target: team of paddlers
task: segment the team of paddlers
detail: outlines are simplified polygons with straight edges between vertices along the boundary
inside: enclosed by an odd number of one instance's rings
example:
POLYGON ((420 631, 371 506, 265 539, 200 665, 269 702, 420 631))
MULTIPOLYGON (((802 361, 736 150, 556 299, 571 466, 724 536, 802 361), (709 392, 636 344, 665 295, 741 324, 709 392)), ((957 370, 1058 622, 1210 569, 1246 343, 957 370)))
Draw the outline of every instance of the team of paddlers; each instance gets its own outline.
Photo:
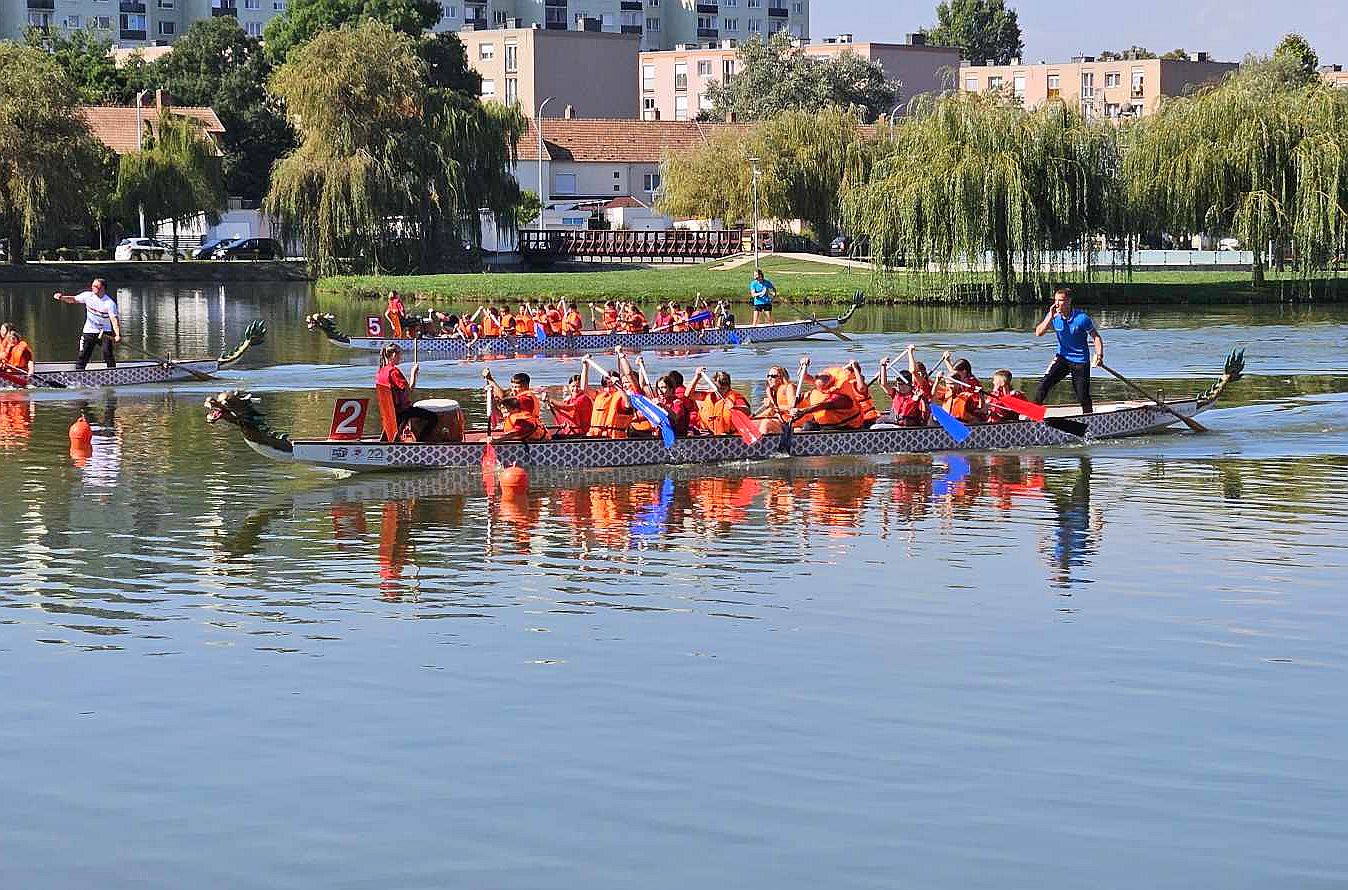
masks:
POLYGON ((650 317, 634 302, 609 300, 601 304, 589 304, 589 327, 578 305, 564 299, 553 302, 520 302, 513 311, 508 305, 480 305, 475 312, 459 314, 432 309, 426 317, 410 315, 398 291, 389 291, 385 314, 395 335, 410 337, 441 337, 461 339, 469 342, 510 336, 531 338, 576 335, 588 330, 616 333, 638 333, 697 330, 733 324, 733 317, 722 302, 712 306, 700 298, 686 302, 672 301, 659 304, 650 317))
MULTIPOLYGON (((740 434, 748 423, 761 434, 781 433, 786 425, 801 431, 866 429, 884 423, 914 428, 931 424, 933 402, 962 422, 993 423, 1020 420, 1020 415, 998 403, 1005 396, 1020 398, 1009 369, 996 370, 987 389, 974 375, 969 360, 942 356, 943 370, 934 376, 909 348, 898 357, 906 359, 906 367, 897 367, 891 359, 881 359, 876 375, 868 378, 858 361, 812 373, 809 358, 803 356, 794 375, 778 364, 766 370, 762 400, 756 405, 735 389, 729 373, 696 368, 690 380, 674 369, 652 381, 641 356, 632 359, 620 348, 614 351, 615 368, 605 368, 588 355, 582 358, 579 371, 562 385, 559 397, 534 388, 528 373, 515 373, 504 388, 489 369, 482 371, 493 412, 490 422, 494 441, 544 441, 549 439, 590 437, 620 439, 658 436, 658 426, 640 410, 639 401, 648 399, 666 415, 676 437, 740 434), (876 386, 889 405, 883 411, 876 398, 876 386)), ((390 343, 382 352, 375 386, 386 387, 400 427, 408 429, 413 440, 425 440, 438 419, 435 413, 415 406, 412 394, 420 368, 414 363, 408 376, 400 371, 401 347, 390 343)))

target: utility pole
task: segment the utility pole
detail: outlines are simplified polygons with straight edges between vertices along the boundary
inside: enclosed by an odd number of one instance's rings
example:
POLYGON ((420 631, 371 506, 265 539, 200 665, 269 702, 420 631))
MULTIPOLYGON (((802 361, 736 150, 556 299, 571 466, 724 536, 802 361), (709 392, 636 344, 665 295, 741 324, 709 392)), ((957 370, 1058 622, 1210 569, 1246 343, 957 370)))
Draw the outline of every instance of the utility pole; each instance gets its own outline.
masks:
POLYGON ((758 165, 759 158, 755 157, 748 158, 751 165, 753 202, 754 226, 753 237, 755 272, 759 271, 760 265, 759 209, 759 190, 758 186, 760 173, 758 165))
MULTIPOLYGON (((141 90, 136 95, 137 152, 143 151, 143 136, 142 103, 144 98, 148 91, 141 90)), ((146 227, 143 203, 138 204, 139 228, 141 238, 146 237, 146 227)))

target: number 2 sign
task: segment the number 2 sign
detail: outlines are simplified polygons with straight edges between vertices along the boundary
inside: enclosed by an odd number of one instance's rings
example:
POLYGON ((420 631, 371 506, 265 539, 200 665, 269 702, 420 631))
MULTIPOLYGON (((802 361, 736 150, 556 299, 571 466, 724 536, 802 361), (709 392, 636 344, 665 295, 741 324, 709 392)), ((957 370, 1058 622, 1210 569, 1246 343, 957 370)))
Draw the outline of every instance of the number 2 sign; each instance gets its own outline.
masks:
POLYGON ((378 316, 366 316, 367 334, 372 337, 379 337, 383 336, 383 320, 378 316))
POLYGON ((345 398, 336 400, 329 438, 333 440, 354 441, 362 437, 368 410, 369 398, 345 398))

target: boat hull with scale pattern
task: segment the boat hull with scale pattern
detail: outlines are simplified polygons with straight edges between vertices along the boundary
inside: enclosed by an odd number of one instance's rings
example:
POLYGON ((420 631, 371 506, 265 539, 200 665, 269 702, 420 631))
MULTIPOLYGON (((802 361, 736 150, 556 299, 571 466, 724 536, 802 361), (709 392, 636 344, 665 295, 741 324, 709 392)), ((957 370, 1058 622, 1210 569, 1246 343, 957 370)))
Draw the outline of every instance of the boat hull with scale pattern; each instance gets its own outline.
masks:
POLYGON ((97 362, 81 370, 76 370, 72 362, 34 363, 34 379, 42 386, 50 388, 54 382, 62 388, 75 389, 112 387, 152 384, 163 384, 194 380, 193 370, 199 374, 214 375, 221 365, 218 359, 165 362, 146 360, 119 361, 115 367, 108 368, 97 362))

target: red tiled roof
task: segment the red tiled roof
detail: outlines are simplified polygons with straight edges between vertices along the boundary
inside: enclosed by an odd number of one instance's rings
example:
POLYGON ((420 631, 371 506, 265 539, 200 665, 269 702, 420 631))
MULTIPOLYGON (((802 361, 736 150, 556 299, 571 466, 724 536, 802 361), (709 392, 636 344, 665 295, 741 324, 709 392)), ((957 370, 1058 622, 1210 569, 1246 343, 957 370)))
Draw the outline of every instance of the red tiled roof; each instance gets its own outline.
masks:
MULTIPOLYGON (((122 154, 136 150, 138 145, 137 120, 137 109, 133 106, 80 106, 80 112, 87 122, 93 135, 117 154, 122 154)), ((213 136, 223 133, 225 128, 211 107, 172 106, 170 110, 175 114, 194 118, 201 122, 206 132, 213 136)), ((154 126, 158 115, 157 109, 152 106, 143 106, 141 110, 142 121, 154 126)))
POLYGON ((621 196, 611 200, 604 204, 604 209, 631 208, 644 208, 647 206, 635 198, 630 196, 621 196))
MULTIPOLYGON (((545 119, 542 126, 547 160, 612 163, 660 163, 666 153, 690 150, 700 145, 715 132, 732 125, 677 121, 610 120, 604 119, 545 119)), ((538 160, 537 133, 532 119, 526 132, 516 145, 520 162, 538 160)))

